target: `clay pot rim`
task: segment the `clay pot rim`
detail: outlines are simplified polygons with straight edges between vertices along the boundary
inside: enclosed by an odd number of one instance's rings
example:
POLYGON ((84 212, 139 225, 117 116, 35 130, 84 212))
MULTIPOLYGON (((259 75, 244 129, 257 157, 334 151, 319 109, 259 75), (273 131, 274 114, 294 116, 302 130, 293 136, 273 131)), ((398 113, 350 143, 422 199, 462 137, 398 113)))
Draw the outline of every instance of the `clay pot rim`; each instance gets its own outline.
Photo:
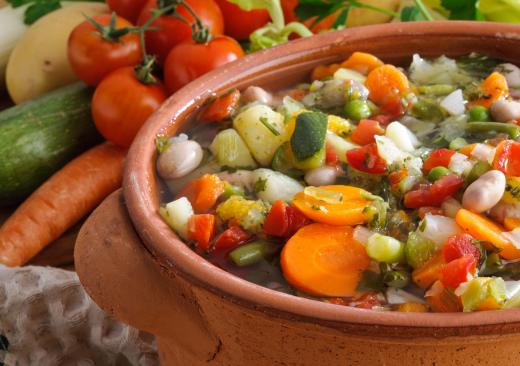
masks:
POLYGON ((386 34, 413 34, 418 36, 439 35, 457 35, 472 38, 482 38, 483 42, 501 38, 520 39, 520 25, 459 21, 438 21, 383 24, 322 34, 256 53, 208 74, 185 87, 168 99, 158 111, 151 117, 135 139, 128 156, 123 187, 126 204, 135 227, 145 245, 160 265, 175 275, 179 274, 222 296, 255 307, 263 307, 306 318, 343 323, 387 326, 394 327, 446 328, 461 327, 478 327, 509 323, 520 324, 520 309, 502 310, 471 313, 415 313, 381 312, 334 305, 285 294, 243 280, 213 265, 194 252, 178 238, 162 220, 157 212, 157 189, 153 171, 155 154, 154 141, 156 136, 167 131, 173 124, 172 120, 179 118, 199 101, 209 96, 214 88, 224 82, 230 84, 247 74, 257 73, 259 69, 270 70, 273 66, 283 64, 287 60, 333 43, 346 42, 353 38, 358 41, 363 39, 384 38, 386 34))

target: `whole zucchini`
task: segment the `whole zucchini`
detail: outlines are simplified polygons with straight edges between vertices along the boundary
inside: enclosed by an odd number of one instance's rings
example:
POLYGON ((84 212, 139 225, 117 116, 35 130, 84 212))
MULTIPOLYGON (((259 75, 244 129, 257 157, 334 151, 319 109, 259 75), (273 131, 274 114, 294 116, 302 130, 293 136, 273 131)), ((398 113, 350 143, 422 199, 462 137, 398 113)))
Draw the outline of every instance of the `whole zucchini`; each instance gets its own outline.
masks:
POLYGON ((6 206, 18 203, 27 196, 50 176, 75 156, 102 140, 91 121, 90 105, 92 90, 81 83, 76 83, 62 88, 30 101, 18 105, 0 112, 0 206, 6 206))

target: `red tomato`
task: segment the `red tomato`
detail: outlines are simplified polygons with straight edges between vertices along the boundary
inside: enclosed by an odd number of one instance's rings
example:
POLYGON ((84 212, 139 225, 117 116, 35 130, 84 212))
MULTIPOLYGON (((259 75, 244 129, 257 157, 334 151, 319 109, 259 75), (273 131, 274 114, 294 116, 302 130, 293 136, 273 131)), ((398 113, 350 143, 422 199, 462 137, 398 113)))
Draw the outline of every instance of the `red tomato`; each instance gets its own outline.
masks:
POLYGON ((455 153, 455 151, 442 148, 444 149, 433 150, 425 161, 423 166, 423 170, 424 174, 428 174, 433 168, 441 166, 447 168, 449 165, 452 157, 455 153))
POLYGON ((394 120, 394 116, 390 115, 382 114, 380 114, 376 116, 372 116, 371 119, 380 123, 380 125, 385 126, 392 122, 394 120))
POLYGON ((409 208, 420 208, 426 206, 439 206, 443 203, 445 199, 453 195, 462 187, 464 180, 460 177, 454 174, 449 174, 442 177, 430 185, 424 185, 415 190, 406 193, 404 197, 404 205, 409 208))
POLYGON ((221 233, 217 238, 215 242, 214 249, 229 249, 234 248, 241 244, 245 243, 252 236, 248 233, 238 226, 233 226, 221 233))
MULTIPOLYGON (((163 15, 152 22, 150 26, 158 28, 157 30, 150 30, 145 32, 145 36, 147 51, 157 57, 159 63, 163 64, 171 48, 184 41, 192 39, 192 30, 191 26, 172 16, 168 15, 163 15)), ((212 35, 218 35, 224 33, 224 22, 220 9, 214 0, 185 0, 209 30, 212 35)), ((157 9, 157 0, 148 0, 141 12, 138 19, 138 24, 143 25, 152 15, 151 11, 157 9)), ((177 10, 178 14, 187 20, 190 24, 194 24, 194 18, 183 5, 178 5, 177 10)))
MULTIPOLYGON (((281 0, 281 3, 286 23, 295 22, 300 21, 295 13, 295 9, 298 4, 298 0, 281 0)), ((336 13, 328 16, 319 22, 310 29, 315 33, 325 30, 330 29, 334 23, 336 18, 336 13)), ((308 27, 311 27, 317 17, 313 17, 302 22, 308 27)))
POLYGON ((339 158, 335 150, 332 146, 327 144, 326 147, 326 164, 330 166, 335 166, 338 164, 339 160, 339 158))
POLYGON ((504 140, 497 146, 495 155, 493 163, 493 168, 502 171, 505 175, 510 176, 520 176, 520 142, 509 140, 504 140))
POLYGON ((268 235, 287 238, 290 237, 303 226, 310 224, 311 221, 307 218, 296 208, 287 204, 281 200, 277 200, 271 208, 264 223, 264 232, 268 235))
POLYGON ((227 0, 216 0, 222 12, 225 24, 225 34, 238 40, 244 40, 249 38, 249 35, 257 29, 265 25, 270 19, 269 13, 266 10, 260 9, 249 11, 242 10, 238 5, 232 3, 227 0))
POLYGON ((174 47, 169 53, 164 66, 164 77, 167 88, 170 93, 174 93, 185 85, 204 74, 225 64, 233 61, 243 56, 244 53, 240 45, 232 38, 225 36, 218 36, 205 43, 197 43, 192 40, 184 42, 174 47))
POLYGON ((96 89, 92 101, 92 115, 98 131, 108 140, 120 146, 129 146, 140 128, 148 118, 163 102, 166 98, 166 93, 161 83, 151 84, 144 84, 136 79, 133 67, 124 67, 113 72, 103 79, 96 89))
POLYGON ((209 248, 209 244, 215 233, 216 225, 215 226, 216 220, 215 215, 211 214, 198 214, 190 217, 188 224, 188 238, 197 242, 198 248, 199 248, 205 251, 209 248))
POLYGON ((469 255, 465 255, 448 263, 441 269, 440 276, 440 280, 443 285, 447 287, 452 289, 456 289, 461 283, 468 281, 468 275, 472 275, 475 273, 477 261, 473 256, 469 255))
POLYGON ((372 174, 381 174, 386 172, 386 164, 385 160, 381 158, 378 154, 377 147, 375 143, 371 143, 362 147, 354 149, 347 151, 346 155, 349 166, 350 165, 357 170, 372 174))
MULTIPOLYGON (((69 37, 67 51, 69 62, 74 72, 81 80, 90 85, 96 85, 100 83, 103 78, 111 72, 119 68, 127 66, 132 66, 139 63, 142 55, 139 35, 135 33, 130 33, 113 40, 105 39, 97 29, 86 20, 74 28, 69 37)), ((112 17, 110 14, 101 14, 93 17, 93 20, 103 26, 109 25, 112 17)), ((116 17, 116 29, 134 26, 130 22, 120 17, 116 17)))
POLYGON ((442 253, 447 263, 467 255, 474 257, 477 262, 479 261, 481 255, 480 251, 473 243, 474 238, 468 234, 460 234, 449 237, 446 241, 442 249, 442 253))
POLYGON ((110 9, 116 12, 120 16, 130 21, 135 24, 137 22, 139 15, 147 0, 107 0, 107 3, 110 9))
POLYGON ((360 121, 357 127, 352 134, 350 138, 353 142, 360 145, 364 145, 375 142, 375 136, 384 134, 384 129, 380 126, 379 122, 372 120, 365 119, 360 121))

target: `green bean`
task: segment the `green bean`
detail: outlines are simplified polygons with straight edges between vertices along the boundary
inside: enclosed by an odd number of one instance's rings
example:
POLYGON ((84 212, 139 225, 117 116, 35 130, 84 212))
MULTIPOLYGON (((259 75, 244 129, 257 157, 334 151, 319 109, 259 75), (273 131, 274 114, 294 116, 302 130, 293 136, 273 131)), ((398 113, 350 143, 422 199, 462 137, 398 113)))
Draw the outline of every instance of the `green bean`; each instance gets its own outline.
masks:
POLYGON ((456 86, 452 85, 444 84, 436 84, 434 85, 426 85, 418 87, 418 90, 420 94, 425 94, 438 96, 450 94, 452 92, 456 90, 456 86))
POLYGON ((469 121, 474 122, 481 122, 490 121, 490 114, 488 109, 482 106, 473 106, 469 111, 469 121))
POLYGON ((506 123, 496 122, 471 122, 467 124, 469 131, 474 132, 496 132, 509 134, 510 138, 515 139, 520 136, 520 126, 515 125, 506 123))
POLYGON ((434 101, 427 99, 421 99, 415 103, 412 107, 412 113, 417 117, 421 119, 430 121, 434 121, 438 122, 444 119, 444 114, 442 110, 438 104, 434 101))
POLYGON ((446 175, 450 174, 450 170, 444 167, 440 166, 433 168, 429 173, 427 178, 432 182, 436 181, 437 180, 446 175))
POLYGON ((349 101, 344 108, 344 112, 348 118, 355 120, 360 120, 365 119, 371 116, 372 112, 369 105, 367 101, 359 99, 349 101))
POLYGON ((275 253, 277 249, 275 244, 265 241, 261 241, 259 240, 240 246, 229 253, 230 259, 238 266, 248 266, 259 262, 266 257, 270 255, 275 253))

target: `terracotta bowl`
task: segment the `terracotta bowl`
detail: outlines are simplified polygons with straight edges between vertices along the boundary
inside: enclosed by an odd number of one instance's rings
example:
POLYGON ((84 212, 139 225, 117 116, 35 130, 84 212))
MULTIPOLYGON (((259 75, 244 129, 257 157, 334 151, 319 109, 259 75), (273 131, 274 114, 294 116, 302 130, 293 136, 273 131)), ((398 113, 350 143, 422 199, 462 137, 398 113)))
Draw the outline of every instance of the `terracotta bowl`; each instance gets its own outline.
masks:
POLYGON ((174 134, 191 123, 189 119, 208 95, 225 91, 232 87, 242 88, 252 84, 278 88, 306 79, 314 66, 342 60, 355 51, 371 52, 389 63, 408 64, 414 52, 426 56, 461 55, 476 51, 520 64, 520 26, 469 22, 432 22, 428 23, 402 23, 373 26, 324 34, 254 54, 200 78, 174 95, 153 115, 137 137, 128 155, 123 192, 116 192, 94 212, 81 231, 75 253, 77 271, 88 292, 101 307, 121 320, 157 336, 163 365, 193 366, 206 365, 328 365, 520 365, 520 310, 449 314, 377 312, 333 305, 291 296, 254 285, 217 268, 193 252, 175 236, 158 215, 159 195, 154 168, 155 155, 154 140, 157 134, 174 134))

